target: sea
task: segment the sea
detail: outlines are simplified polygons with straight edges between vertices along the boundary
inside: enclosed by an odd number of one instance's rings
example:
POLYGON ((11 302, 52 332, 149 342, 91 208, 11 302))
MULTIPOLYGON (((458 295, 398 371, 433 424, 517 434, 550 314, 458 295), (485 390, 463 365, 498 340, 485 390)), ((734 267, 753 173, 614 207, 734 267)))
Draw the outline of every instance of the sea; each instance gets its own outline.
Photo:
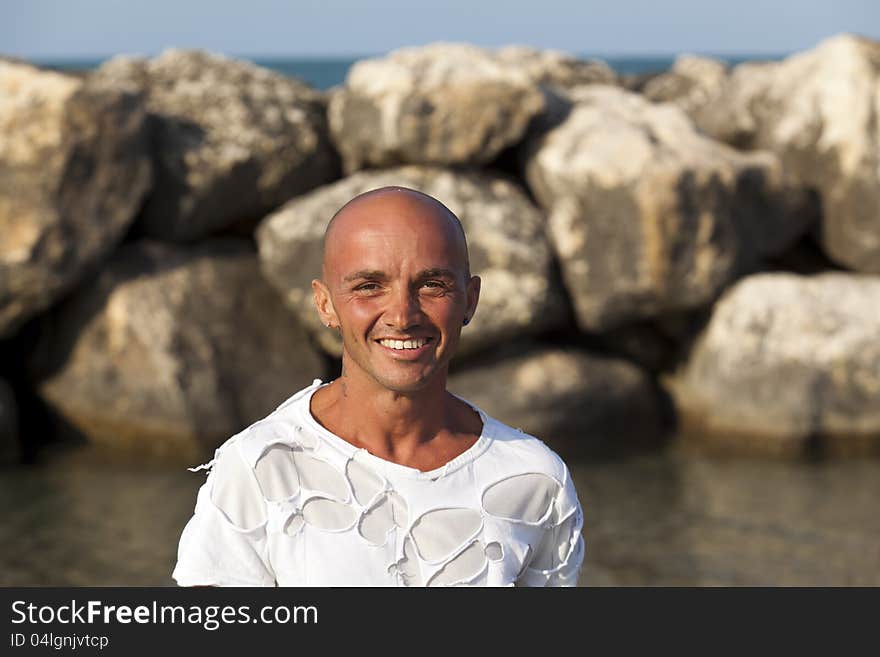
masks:
MULTIPOLYGON (((880 459, 834 459, 819 461, 787 461, 741 457, 720 457, 671 446, 609 459, 566 459, 584 512, 585 560, 579 586, 880 586, 880 459)), ((136 463, 110 464, 81 446, 54 444, 35 462, 0 469, 0 586, 171 586, 177 546, 205 474, 184 468, 136 463)))
MULTIPOLYGON (((354 57, 303 58, 256 57, 232 56, 238 59, 243 59, 290 77, 298 78, 319 89, 324 90, 343 83, 350 68, 356 61, 379 55, 366 55, 354 57)), ((670 68, 676 59, 676 55, 654 56, 608 56, 584 54, 577 56, 582 59, 601 59, 620 75, 638 75, 662 72, 670 68)), ((86 71, 96 68, 109 57, 89 57, 91 58, 39 59, 31 60, 36 64, 44 67, 69 71, 86 71)), ((705 56, 721 60, 732 66, 749 61, 776 61, 784 58, 786 54, 760 54, 731 56, 709 54, 705 56)))

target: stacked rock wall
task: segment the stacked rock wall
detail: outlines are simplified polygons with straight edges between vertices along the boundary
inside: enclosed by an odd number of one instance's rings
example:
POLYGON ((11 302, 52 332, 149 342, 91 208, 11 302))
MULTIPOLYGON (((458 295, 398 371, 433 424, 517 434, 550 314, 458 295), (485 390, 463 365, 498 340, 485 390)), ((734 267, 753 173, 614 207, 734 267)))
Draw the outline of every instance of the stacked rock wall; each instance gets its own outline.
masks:
MULTIPOLYGON (((414 187, 436 197, 459 216, 468 235, 473 273, 482 277, 481 302, 451 369, 450 388, 499 418, 561 448, 658 444, 669 430, 665 403, 673 401, 680 427, 700 439, 768 453, 799 453, 820 443, 841 451, 872 449, 880 435, 880 325, 880 131, 880 44, 843 34, 784 61, 727 67, 711 60, 682 56, 669 72, 628 88, 604 63, 525 48, 484 49, 462 44, 434 44, 356 63, 344 85, 326 93, 247 63, 203 52, 171 50, 153 59, 118 58, 79 78, 0 59, 0 353, 29 344, 27 381, 60 421, 103 449, 193 461, 315 378, 332 378, 342 349, 337 337, 321 325, 311 303, 311 279, 319 276, 321 234, 334 211, 359 192, 387 185, 414 187), (809 275, 780 271, 804 253, 813 253, 809 275)), ((8 461, 20 432, 11 393, 0 398, 0 438, 8 461)))

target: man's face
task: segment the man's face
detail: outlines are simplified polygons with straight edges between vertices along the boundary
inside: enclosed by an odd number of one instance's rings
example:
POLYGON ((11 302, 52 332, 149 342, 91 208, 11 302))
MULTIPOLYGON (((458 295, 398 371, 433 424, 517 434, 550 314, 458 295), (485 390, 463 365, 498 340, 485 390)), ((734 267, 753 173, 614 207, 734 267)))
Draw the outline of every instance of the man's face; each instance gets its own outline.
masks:
MULTIPOLYGON (((324 277, 330 302, 330 321, 341 327, 346 375, 365 375, 386 389, 404 393, 421 389, 442 375, 444 385, 448 363, 457 345, 464 318, 473 315, 479 293, 478 277, 467 278, 465 246, 456 226, 440 209, 407 193, 397 192, 364 200, 338 218, 328 238, 324 277)), ((321 304, 316 288, 316 303, 321 304)))

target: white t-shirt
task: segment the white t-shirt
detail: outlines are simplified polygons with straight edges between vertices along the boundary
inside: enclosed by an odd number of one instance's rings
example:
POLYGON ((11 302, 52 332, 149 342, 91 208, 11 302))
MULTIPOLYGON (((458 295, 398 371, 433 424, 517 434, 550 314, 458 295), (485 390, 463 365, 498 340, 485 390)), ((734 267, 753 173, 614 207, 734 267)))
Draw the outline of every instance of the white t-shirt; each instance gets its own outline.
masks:
POLYGON ((492 418, 474 405, 483 422, 482 434, 472 447, 440 468, 426 472, 384 460, 354 446, 321 426, 310 413, 310 399, 322 382, 316 379, 313 384, 292 396, 269 415, 226 441, 216 452, 208 478, 199 491, 194 514, 182 532, 173 577, 179 585, 258 586, 430 586, 459 585, 496 586, 575 586, 583 558, 582 512, 569 471, 561 459, 541 441, 492 418))

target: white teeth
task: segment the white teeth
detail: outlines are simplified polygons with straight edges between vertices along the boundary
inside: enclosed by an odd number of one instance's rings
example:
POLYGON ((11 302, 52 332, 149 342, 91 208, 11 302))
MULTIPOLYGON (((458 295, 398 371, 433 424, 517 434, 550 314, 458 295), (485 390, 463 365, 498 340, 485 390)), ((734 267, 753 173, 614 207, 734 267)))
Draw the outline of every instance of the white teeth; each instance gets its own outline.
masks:
POLYGON ((381 345, 397 350, 408 349, 416 349, 420 348, 426 344, 428 340, 423 338, 422 339, 404 340, 406 341, 384 339, 386 340, 379 340, 381 345))

